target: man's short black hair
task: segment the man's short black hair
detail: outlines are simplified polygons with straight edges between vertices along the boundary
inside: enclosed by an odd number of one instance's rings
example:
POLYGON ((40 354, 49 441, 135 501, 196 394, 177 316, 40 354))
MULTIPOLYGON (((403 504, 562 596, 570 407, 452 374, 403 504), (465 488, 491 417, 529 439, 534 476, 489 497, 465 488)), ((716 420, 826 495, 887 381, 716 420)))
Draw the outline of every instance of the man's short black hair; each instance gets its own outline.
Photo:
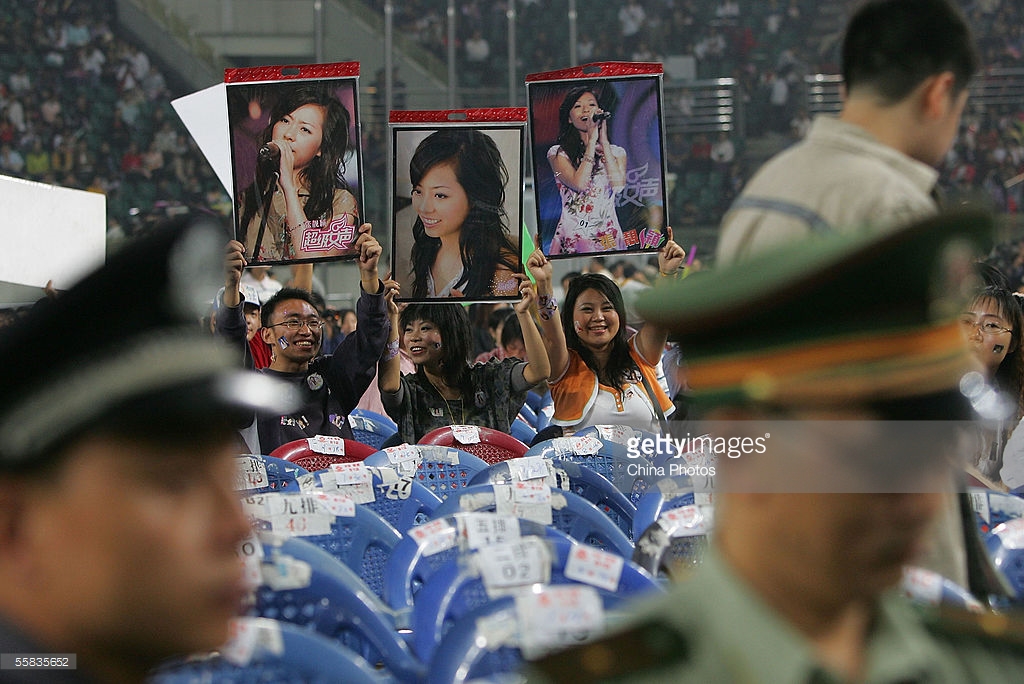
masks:
POLYGON ((862 86, 873 89, 890 104, 904 99, 928 77, 947 71, 954 73, 956 93, 962 91, 979 68, 980 60, 972 34, 961 12, 947 0, 869 0, 856 11, 846 28, 842 49, 842 74, 848 93, 862 86))
POLYGON ((296 299, 304 301, 308 303, 319 312, 320 310, 312 293, 306 290, 298 288, 285 287, 274 294, 263 306, 261 310, 261 323, 263 327, 270 327, 270 320, 280 303, 286 300, 296 299))

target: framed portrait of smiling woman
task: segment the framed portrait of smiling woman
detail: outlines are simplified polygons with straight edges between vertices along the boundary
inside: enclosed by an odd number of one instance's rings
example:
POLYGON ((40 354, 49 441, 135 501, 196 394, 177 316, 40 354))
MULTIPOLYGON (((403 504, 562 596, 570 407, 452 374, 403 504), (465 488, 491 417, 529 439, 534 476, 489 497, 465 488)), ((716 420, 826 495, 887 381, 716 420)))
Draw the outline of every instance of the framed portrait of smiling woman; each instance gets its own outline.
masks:
POLYGON ((666 174, 662 112, 662 65, 657 63, 607 63, 592 64, 526 76, 530 116, 531 152, 541 250, 551 258, 642 251, 655 252, 666 239, 666 174))
POLYGON ((234 193, 234 226, 236 239, 243 244, 250 266, 325 261, 357 256, 355 244, 362 215, 362 176, 357 97, 358 62, 328 64, 225 69, 234 193))
POLYGON ((391 111, 389 118, 392 170, 392 274, 401 285, 400 301, 430 301, 456 299, 462 302, 519 300, 518 274, 522 272, 523 155, 526 119, 526 108, 505 108, 431 111, 391 111))

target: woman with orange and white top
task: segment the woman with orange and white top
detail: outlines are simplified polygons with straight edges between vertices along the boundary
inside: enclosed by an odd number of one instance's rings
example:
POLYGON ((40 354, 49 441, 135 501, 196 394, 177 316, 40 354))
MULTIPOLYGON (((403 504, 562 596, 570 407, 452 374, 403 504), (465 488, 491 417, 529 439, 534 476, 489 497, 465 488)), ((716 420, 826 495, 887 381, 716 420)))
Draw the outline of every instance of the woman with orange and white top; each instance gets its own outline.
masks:
MULTIPOLYGON (((527 266, 537 283, 539 311, 551 366, 551 392, 554 403, 553 423, 562 426, 567 434, 586 426, 598 424, 624 425, 653 432, 661 432, 659 414, 669 416, 675 407, 658 382, 656 368, 666 345, 668 330, 647 323, 634 335, 627 337, 624 305, 619 287, 610 279, 600 274, 583 274, 570 282, 560 317, 552 292, 552 270, 550 262, 539 249, 527 260, 527 266)), ((662 277, 676 278, 686 253, 672 238, 671 228, 667 228, 667 239, 658 252, 659 268, 662 277)))

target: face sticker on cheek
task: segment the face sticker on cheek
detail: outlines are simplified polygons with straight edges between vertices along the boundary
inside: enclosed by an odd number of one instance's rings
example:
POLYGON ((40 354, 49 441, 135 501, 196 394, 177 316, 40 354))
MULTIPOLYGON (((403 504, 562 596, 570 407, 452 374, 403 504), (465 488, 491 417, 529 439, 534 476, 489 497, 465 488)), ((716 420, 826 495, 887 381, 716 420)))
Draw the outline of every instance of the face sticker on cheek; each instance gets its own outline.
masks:
POLYGON ((577 321, 574 321, 573 323, 575 331, 577 334, 581 332, 582 328, 581 324, 577 321))
POLYGON ((280 348, 282 349, 286 349, 289 345, 288 341, 286 340, 285 336, 282 336, 278 338, 277 342, 280 348))

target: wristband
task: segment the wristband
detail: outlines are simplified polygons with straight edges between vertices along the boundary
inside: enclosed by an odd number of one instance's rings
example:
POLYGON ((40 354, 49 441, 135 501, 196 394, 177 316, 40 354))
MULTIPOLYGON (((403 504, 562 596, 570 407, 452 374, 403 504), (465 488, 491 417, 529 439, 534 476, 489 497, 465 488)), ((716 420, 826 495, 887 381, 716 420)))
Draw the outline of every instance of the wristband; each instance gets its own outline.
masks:
POLYGON ((544 320, 550 320, 557 309, 557 301, 553 295, 540 295, 538 299, 538 310, 540 317, 544 320))
POLYGON ((386 354, 384 360, 389 361, 395 358, 399 353, 399 340, 395 339, 387 343, 386 348, 386 354))

